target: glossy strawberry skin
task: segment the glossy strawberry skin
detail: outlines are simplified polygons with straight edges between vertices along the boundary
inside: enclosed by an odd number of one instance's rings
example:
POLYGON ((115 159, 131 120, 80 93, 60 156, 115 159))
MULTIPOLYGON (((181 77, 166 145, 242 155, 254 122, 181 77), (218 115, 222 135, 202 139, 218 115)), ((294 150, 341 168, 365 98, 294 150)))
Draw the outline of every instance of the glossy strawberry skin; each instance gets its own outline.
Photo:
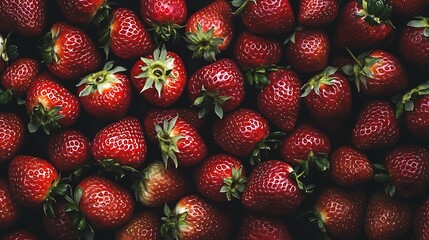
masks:
POLYGON ((132 240, 136 239, 155 240, 161 240, 162 238, 160 233, 161 229, 160 217, 154 211, 146 210, 135 216, 125 225, 116 232, 116 240, 132 240))
POLYGON ((93 21, 98 11, 105 4, 106 0, 57 0, 58 7, 62 14, 72 23, 79 25, 87 25, 93 21))
POLYGON ((294 70, 302 72, 314 72, 323 70, 327 66, 330 48, 330 44, 329 39, 326 33, 322 31, 318 30, 303 29, 299 31, 295 32, 295 42, 289 41, 286 48, 285 53, 288 62, 294 70))
POLYGON ((424 36, 424 28, 416 28, 408 26, 403 29, 403 30, 400 36, 400 40, 399 49, 404 60, 412 64, 425 67, 425 66, 429 66, 429 38, 424 36))
POLYGON ((182 0, 170 0, 166 1, 156 0, 140 0, 140 11, 143 21, 149 26, 154 24, 171 23, 181 25, 186 21, 187 11, 186 1, 182 0))
POLYGON ((405 121, 406 125, 410 132, 425 139, 429 139, 429 95, 425 95, 420 98, 413 101, 414 107, 412 111, 405 111, 405 121))
POLYGON ((292 240, 289 229, 285 223, 279 219, 264 216, 250 213, 246 213, 241 222, 239 233, 237 240, 270 240, 274 239, 279 240, 292 240))
POLYGON ((35 79, 39 72, 39 63, 35 60, 28 58, 21 58, 11 63, 2 73, 0 77, 1 84, 5 90, 6 89, 11 90, 14 95, 20 95, 26 92, 31 82, 35 79))
POLYGON ((83 192, 82 197, 79 203, 79 208, 89 221, 94 229, 109 229, 116 228, 126 223, 131 218, 134 211, 134 203, 131 195, 123 188, 116 183, 100 176, 91 176, 82 180, 79 184, 77 188, 81 188, 83 192))
POLYGON ((0 229, 6 229, 13 225, 18 219, 21 213, 21 211, 20 207, 16 204, 12 198, 9 187, 5 179, 0 179, 0 229))
POLYGON ((361 150, 373 149, 387 147, 394 145, 397 141, 399 137, 399 128, 397 119, 396 119, 392 108, 388 102, 378 100, 370 102, 364 106, 352 131, 352 141, 355 147, 361 150))
POLYGON ((21 205, 28 208, 34 208, 39 206, 43 203, 50 193, 52 187, 56 185, 59 177, 57 170, 47 161, 36 157, 19 155, 15 157, 9 164, 8 173, 8 178, 11 194, 16 201, 21 205))
POLYGON ((290 175, 293 169, 290 165, 284 162, 275 160, 270 160, 262 163, 253 169, 248 179, 246 187, 241 198, 243 206, 247 209, 255 212, 272 215, 286 215, 292 213, 300 206, 304 199, 304 195, 293 180, 290 175))
POLYGON ((16 231, 5 236, 2 240, 37 240, 38 238, 32 234, 28 232, 25 230, 18 230, 20 231, 16 231))
POLYGON ((319 27, 327 25, 334 21, 338 14, 339 10, 339 6, 337 0, 304 0, 299 2, 299 10, 298 19, 299 25, 311 27, 319 27))
POLYGON ((296 124, 301 103, 300 92, 300 80, 298 75, 294 71, 285 69, 280 69, 276 71, 268 73, 269 84, 262 89, 257 97, 257 106, 259 111, 276 126, 280 128, 282 131, 289 132, 294 128, 296 124))
POLYGON ((215 122, 213 129, 213 134, 215 143, 227 152, 235 156, 242 157, 249 156, 255 148, 269 133, 269 126, 267 120, 262 117, 259 113, 249 109, 239 109, 224 117, 224 118, 215 122))
POLYGON ((23 142, 25 134, 24 126, 22 121, 18 115, 14 113, 0 113, 0 164, 10 159, 15 156, 23 142))
POLYGON ((414 229, 416 240, 425 240, 429 238, 429 198, 426 197, 419 205, 415 213, 414 224, 414 229))
POLYGON ((55 217, 43 216, 43 223, 45 231, 47 235, 54 239, 63 240, 78 240, 78 234, 74 231, 72 227, 72 223, 73 219, 70 213, 66 212, 66 204, 62 203, 54 207, 54 211, 55 217))
POLYGON ((134 167, 138 167, 144 162, 147 151, 146 143, 144 137, 141 123, 135 117, 127 117, 119 121, 111 124, 99 131, 93 140, 91 148, 91 153, 95 160, 100 161, 107 159, 112 159, 121 165, 134 167))
POLYGON ((428 2, 424 0, 388 0, 387 2, 392 6, 393 10, 401 15, 410 16, 414 16, 418 14, 425 9, 426 6, 428 6, 428 2))

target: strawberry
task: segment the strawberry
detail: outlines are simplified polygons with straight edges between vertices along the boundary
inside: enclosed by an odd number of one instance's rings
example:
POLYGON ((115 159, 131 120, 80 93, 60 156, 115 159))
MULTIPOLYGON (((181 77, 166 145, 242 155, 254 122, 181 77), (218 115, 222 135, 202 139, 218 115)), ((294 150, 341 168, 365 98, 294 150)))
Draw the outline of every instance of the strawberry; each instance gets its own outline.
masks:
POLYGON ((345 146, 338 148, 332 153, 330 161, 331 161, 331 177, 334 182, 339 185, 344 186, 354 186, 360 184, 365 183, 369 181, 373 178, 373 170, 370 162, 367 156, 351 147, 345 146))
POLYGON ((135 216, 125 225, 116 232, 116 240, 133 240, 137 239, 154 240, 161 240, 161 223, 157 213, 150 211, 145 210, 145 211, 140 213, 135 216))
POLYGON ((136 13, 129 9, 125 8, 119 8, 114 10, 111 15, 106 27, 101 29, 100 33, 100 42, 104 47, 105 54, 108 56, 110 49, 118 58, 129 60, 134 59, 149 54, 154 50, 155 46, 154 42, 136 13))
POLYGON ((290 37, 290 38, 286 40, 287 45, 286 48, 285 53, 287 61, 291 66, 292 69, 302 72, 312 72, 321 71, 327 67, 330 48, 330 44, 328 36, 324 31, 311 29, 299 29, 290 37))
POLYGON ((48 143, 48 151, 49 159, 53 166, 59 170, 66 172, 70 172, 78 168, 83 166, 89 159, 90 155, 90 143, 87 137, 77 130, 69 130, 63 130, 50 136, 48 143))
POLYGON ((81 102, 84 109, 92 116, 103 119, 117 120, 123 118, 129 108, 132 93, 130 81, 126 75, 120 72, 126 71, 125 68, 118 66, 113 68, 114 62, 107 62, 101 71, 90 74, 82 79, 77 85, 78 89, 77 90, 80 102, 81 102))
POLYGON ((199 192, 204 196, 212 201, 221 202, 231 201, 232 197, 239 199, 240 198, 239 194, 244 190, 246 179, 243 164, 237 159, 231 156, 224 154, 218 154, 210 157, 201 163, 196 170, 194 176, 194 181, 199 192))
POLYGON ((184 197, 178 202, 173 210, 170 210, 167 205, 164 208, 164 212, 166 216, 161 219, 165 222, 161 227, 161 232, 165 240, 166 239, 172 239, 189 240, 193 239, 216 240, 223 240, 230 239, 229 237, 231 230, 231 220, 229 216, 201 198, 195 195, 189 195, 184 197))
POLYGON ((222 118, 224 112, 229 112, 235 109, 240 105, 244 98, 245 92, 244 85, 245 85, 243 76, 237 65, 231 59, 222 59, 200 69, 191 76, 188 83, 188 96, 195 106, 201 108, 199 115, 200 118, 204 116, 213 109, 216 115, 220 118, 222 118))
POLYGON ((6 181, 6 180, 0 178, 0 229, 6 229, 14 225, 15 223, 18 219, 21 214, 21 208, 16 204, 12 198, 9 187, 6 181))
POLYGON ((38 238, 31 233, 30 233, 25 230, 19 230, 5 236, 2 240, 37 240, 38 238))
POLYGON ((192 58, 199 58, 204 57, 205 60, 210 61, 215 61, 216 59, 215 55, 224 50, 231 44, 234 33, 233 16, 231 8, 229 4, 226 0, 215 0, 210 4, 193 14, 187 21, 186 26, 185 40, 188 44, 188 48, 193 52, 192 58))
POLYGON ((69 21, 74 24, 81 25, 87 25, 93 22, 97 25, 109 15, 110 8, 107 4, 107 0, 56 0, 58 7, 61 12, 67 19, 69 21))
POLYGON ((164 45, 160 48, 156 48, 152 55, 149 55, 141 58, 135 63, 131 71, 131 78, 135 87, 148 102, 159 107, 165 107, 173 104, 180 98, 186 86, 187 78, 186 70, 183 62, 180 56, 173 52, 167 52, 167 51, 164 45))
POLYGON ((338 23, 337 23, 334 35, 334 41, 339 48, 347 47, 357 49, 366 49, 371 48, 383 42, 393 31, 393 27, 388 18, 390 17, 392 10, 390 5, 386 4, 385 0, 352 0, 345 5, 340 13, 338 23))
MULTIPOLYGON (((10 33, 6 36, 8 37, 3 37, 0 33, 0 74, 4 70, 8 62, 17 58, 18 56, 17 48, 16 46, 11 44, 11 36, 10 38, 11 33, 10 33)), ((1 19, 1 15, 0 14, 0 17, 1 19)), ((0 13, 1 14, 1 10, 0 13)))
POLYGON ((143 170, 141 179, 138 183, 136 191, 136 195, 138 198, 139 202, 148 207, 159 207, 167 203, 175 202, 187 194, 191 192, 191 184, 187 177, 181 172, 173 168, 169 168, 165 169, 165 164, 159 161, 155 161, 143 170))
POLYGON ((333 22, 336 18, 338 14, 339 10, 339 4, 337 0, 304 0, 299 2, 298 21, 299 25, 310 27, 319 27, 328 25, 333 22))
POLYGON ((268 73, 268 79, 269 83, 258 93, 257 100, 257 106, 259 111, 276 126, 282 130, 282 131, 289 132, 294 128, 296 124, 301 103, 300 96, 300 80, 298 75, 294 71, 285 69, 279 69, 279 70, 268 73))
POLYGON ((66 203, 61 203, 54 208, 55 217, 43 216, 43 223, 46 234, 53 239, 62 240, 74 240, 79 239, 77 233, 72 227, 72 218, 71 214, 66 211, 66 203))
POLYGON ((45 35, 43 39, 42 56, 50 72, 57 77, 63 79, 70 80, 82 77, 87 74, 98 69, 101 64, 101 56, 89 36, 83 31, 75 27, 63 22, 59 22, 54 24, 49 32, 45 35))
POLYGON ((411 210, 407 203, 394 198, 390 198, 379 192, 377 192, 370 199, 366 213, 365 220, 365 231, 369 240, 384 240, 400 238, 411 228, 412 216, 411 210))
POLYGON ((272 239, 281 240, 292 240, 289 229, 285 223, 279 219, 253 214, 247 213, 242 219, 238 237, 237 240, 274 240, 272 239))
POLYGON ((368 103, 364 106, 360 113, 357 121, 354 126, 352 133, 352 142, 355 147, 361 150, 365 150, 381 148, 392 146, 396 143, 399 137, 399 125, 392 108, 387 101, 376 100, 368 103))
POLYGON ((416 240, 425 240, 429 238, 429 199, 427 196, 419 205, 415 213, 414 228, 414 229, 416 240))
POLYGON ((358 91, 362 91, 364 95, 373 96, 384 96, 393 94, 403 90, 408 86, 408 77, 405 68, 397 58, 388 52, 381 50, 375 50, 370 52, 366 52, 357 57, 357 58, 348 50, 350 54, 355 61, 355 66, 348 65, 342 68, 347 75, 353 76, 353 80, 354 80, 358 91))
POLYGON ((65 88, 57 83, 51 75, 47 73, 43 73, 34 79, 27 92, 26 103, 26 107, 31 119, 28 127, 30 132, 36 132, 41 125, 45 133, 49 135, 50 131, 57 128, 71 126, 78 118, 80 114, 80 105, 77 97, 72 94, 65 88))
POLYGON ((294 171, 290 165, 284 162, 275 160, 270 160, 265 162, 264 162, 254 168, 249 177, 241 199, 243 206, 247 209, 254 212, 273 215, 286 215, 295 211, 302 203, 304 199, 304 194, 292 178, 294 171))
POLYGON ((392 7, 393 11, 401 15, 410 16, 414 16, 418 14, 422 11, 428 6, 428 2, 425 0, 387 0, 387 1, 392 7))
POLYGON ((331 67, 327 67, 324 71, 311 78, 308 82, 302 86, 303 94, 301 95, 304 99, 305 104, 310 114, 316 122, 319 125, 328 129, 333 129, 343 122, 350 112, 352 105, 352 94, 350 86, 347 79, 339 72, 337 68, 331 67))
POLYGON ((21 146, 23 142, 25 133, 24 129, 24 125, 22 121, 18 115, 14 113, 0 113, 0 164, 9 160, 15 156, 21 146))
POLYGON ((233 0, 232 5, 239 8, 234 14, 236 15, 241 13, 243 24, 249 30, 257 34, 284 34, 289 32, 292 28, 294 24, 294 16, 292 8, 288 0, 254 0, 250 1, 242 0, 233 0))
POLYGON ((405 61, 409 62, 411 64, 425 67, 429 66, 429 18, 418 16, 413 20, 409 21, 406 27, 403 29, 399 39, 400 39, 399 49, 401 54, 405 61))
POLYGON ((175 41, 179 40, 179 35, 177 30, 180 29, 186 20, 187 12, 186 0, 170 0, 166 1, 158 0, 140 0, 140 11, 142 18, 147 25, 152 26, 152 31, 154 31, 156 39, 160 40, 165 42, 171 39, 175 41))

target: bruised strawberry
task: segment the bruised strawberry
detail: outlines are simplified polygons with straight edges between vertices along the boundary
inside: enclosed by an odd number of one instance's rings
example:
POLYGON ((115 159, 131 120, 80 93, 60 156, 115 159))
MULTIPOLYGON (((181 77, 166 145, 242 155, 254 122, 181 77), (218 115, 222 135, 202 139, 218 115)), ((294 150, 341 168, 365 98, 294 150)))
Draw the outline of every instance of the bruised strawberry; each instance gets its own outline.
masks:
POLYGON ((5 236, 2 240, 37 240, 38 238, 31 233, 30 233, 25 230, 19 230, 5 236))
POLYGON ((21 214, 21 209, 18 205, 12 198, 9 187, 6 181, 6 180, 0 178, 0 229, 4 230, 14 225, 15 223, 18 219, 21 214))
POLYGON ((414 20, 409 21, 407 25, 403 30, 400 36, 400 40, 399 49, 404 60, 412 64, 423 67, 429 67, 429 19, 421 16, 417 16, 414 20))
POLYGON ((387 0, 387 1, 392 7, 393 11, 401 15, 410 16, 414 16, 418 14, 422 11, 428 6, 428 2, 425 0, 387 0))
POLYGON ((310 27, 319 27, 324 26, 329 24, 335 20, 338 14, 339 10, 339 5, 337 0, 303 0, 299 2, 299 6, 298 21, 299 25, 310 27))
POLYGON ((419 205, 415 213, 414 224, 414 229, 416 240, 425 240, 429 238, 429 199, 427 196, 419 205))
POLYGON ((23 122, 17 114, 13 113, 0 113, 0 164, 9 160, 15 156, 21 146, 23 142, 25 133, 24 128, 23 122))
POLYGON ((264 216, 255 214, 247 213, 242 219, 238 237, 237 240, 274 240, 272 239, 281 240, 292 240, 292 237, 288 228, 286 224, 282 220, 271 217, 264 216))
POLYGON ((116 240, 133 240, 137 239, 152 240, 162 240, 161 233, 161 222, 159 217, 157 213, 150 211, 145 210, 145 211, 140 213, 135 216, 125 225, 116 232, 116 240))
POLYGON ((110 8, 107 4, 107 0, 56 0, 60 11, 67 19, 69 21, 74 24, 81 25, 86 25, 92 22, 98 25, 109 13, 110 8))
POLYGON ((72 218, 71 214, 66 211, 66 205, 67 204, 63 203, 58 205, 54 208, 55 217, 43 216, 43 223, 46 234, 53 239, 62 240, 75 240, 79 239, 77 233, 72 227, 72 218))

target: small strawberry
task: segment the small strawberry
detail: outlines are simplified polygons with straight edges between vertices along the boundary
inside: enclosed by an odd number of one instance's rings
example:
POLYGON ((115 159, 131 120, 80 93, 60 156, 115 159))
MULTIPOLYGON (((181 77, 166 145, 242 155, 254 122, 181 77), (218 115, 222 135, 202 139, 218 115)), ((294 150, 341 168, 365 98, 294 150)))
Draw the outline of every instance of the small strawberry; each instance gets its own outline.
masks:
POLYGON ((242 204, 245 208, 254 212, 273 215, 286 215, 295 211, 302 203, 304 199, 304 193, 299 188, 297 184, 293 179, 294 171, 290 165, 284 162, 275 160, 270 160, 265 162, 264 162, 254 168, 249 177, 241 199, 242 204))
POLYGON ((202 162, 195 171, 194 177, 194 181, 199 192, 204 196, 212 201, 221 202, 231 201, 232 197, 239 199, 241 193, 244 189, 246 180, 243 164, 237 159, 231 156, 224 154, 218 154, 210 157, 202 162))
POLYGON ((25 230, 19 230, 5 236, 2 240, 38 240, 38 238, 31 233, 30 233, 25 230))
POLYGON ((165 222, 161 227, 161 232, 165 240, 166 239, 171 239, 190 240, 194 239, 215 240, 224 240, 229 239, 232 228, 231 221, 229 216, 201 198, 195 195, 189 195, 184 197, 178 202, 173 210, 170 210, 167 205, 164 208, 164 212, 166 216, 161 219, 165 222))
POLYGON ((110 8, 107 3, 107 0, 56 0, 58 7, 61 12, 63 16, 67 18, 67 20, 74 24, 81 25, 87 25, 93 22, 96 26, 109 15, 110 8))
POLYGON ((407 203, 394 198, 390 198, 379 192, 372 196, 368 204, 365 219, 365 233, 369 240, 378 240, 399 239, 410 229, 412 221, 412 215, 411 210, 407 203))
POLYGON ((54 208, 55 217, 43 216, 43 223, 46 234, 53 239, 62 240, 75 240, 79 239, 77 232, 72 228, 72 224, 73 219, 70 213, 66 211, 66 203, 61 203, 54 208))
POLYGON ((186 70, 183 62, 180 56, 173 52, 167 51, 164 45, 163 46, 154 50, 153 55, 149 55, 141 58, 134 65, 131 71, 131 79, 135 87, 148 102, 159 107, 165 107, 173 104, 180 98, 186 86, 187 78, 186 70))
POLYGON ((369 181, 373 178, 374 173, 370 162, 367 156, 351 147, 344 146, 336 149, 332 154, 330 159, 331 163, 331 177, 334 182, 339 185, 344 186, 354 186, 360 184, 365 183, 369 181))
POLYGON ((224 112, 229 112, 235 109, 240 105, 244 98, 245 92, 244 86, 245 84, 243 75, 236 64, 231 59, 222 59, 200 69, 191 76, 188 82, 188 97, 193 104, 201 109, 199 113, 199 118, 203 117, 211 111, 214 111, 219 118, 223 118, 224 112))
POLYGON ((328 25, 333 22, 336 18, 338 14, 339 10, 339 4, 337 0, 304 0, 299 2, 299 6, 298 21, 299 25, 310 27, 319 27, 328 25))
POLYGON ((231 8, 229 4, 226 0, 215 0, 210 4, 193 14, 187 21, 186 26, 185 40, 188 44, 188 48, 193 52, 192 58, 199 58, 204 57, 205 60, 210 61, 215 61, 216 59, 215 55, 224 50, 231 44, 234 33, 233 16, 231 8))
POLYGON ((0 229, 2 230, 7 229, 15 224, 21 214, 21 209, 18 205, 12 198, 9 187, 6 181, 6 180, 0 178, 0 229))
POLYGON ((159 217, 157 213, 150 211, 145 210, 135 216, 125 225, 116 232, 116 240, 134 240, 138 239, 151 240, 161 240, 161 222, 159 217))
POLYGON ((422 11, 428 6, 428 2, 425 0, 387 0, 387 1, 392 7, 393 11, 401 15, 410 16, 414 16, 418 14, 422 11))
POLYGON ((166 1, 162 0, 140 0, 140 12, 143 20, 147 25, 152 26, 152 30, 155 34, 156 39, 160 40, 165 42, 171 40, 177 41, 179 37, 177 30, 180 29, 186 20, 187 12, 186 0, 170 0, 166 1))
POLYGON ((63 22, 58 22, 53 25, 48 33, 43 37, 42 56, 50 72, 57 77, 63 79, 70 80, 82 77, 87 74, 98 69, 101 64, 101 56, 96 47, 88 35, 83 31, 75 27, 63 22))
POLYGON ((429 199, 427 196, 419 205, 415 213, 414 225, 414 229, 416 240, 425 240, 429 239, 429 199))
POLYGON ((409 21, 406 27, 401 31, 399 49, 401 54, 405 61, 414 65, 425 67, 429 67, 429 18, 418 16, 413 20, 409 21))
POLYGON ((147 31, 139 17, 132 10, 125 8, 119 8, 114 10, 111 14, 109 21, 105 27, 99 32, 100 36, 100 42, 104 47, 105 54, 108 56, 110 49, 118 58, 129 60, 138 58, 138 57, 146 55, 152 52, 155 48, 155 44, 150 35, 147 31))
MULTIPOLYGON (((17 58, 18 56, 17 47, 9 42, 11 42, 10 36, 11 34, 10 32, 7 36, 8 37, 3 37, 0 33, 0 74, 4 70, 8 62, 17 58)), ((0 17, 1 19, 1 14, 0 17)))
POLYGON ((282 130, 282 131, 289 132, 295 127, 297 120, 301 104, 300 95, 300 80, 298 75, 294 71, 286 69, 281 69, 271 72, 267 75, 269 83, 258 93, 257 100, 257 106, 259 111, 276 126, 282 130))
POLYGON ((242 219, 238 237, 237 240, 274 240, 292 240, 292 237, 288 228, 286 224, 282 220, 270 217, 255 214, 247 213, 242 219))
POLYGON ((114 120, 123 118, 127 111, 131 102, 131 97, 132 93, 130 79, 123 73, 126 69, 119 66, 113 68, 114 62, 107 62, 101 71, 90 74, 82 79, 77 85, 78 89, 77 90, 80 102, 81 102, 84 109, 92 116, 102 119, 114 120))
POLYGON ((393 109, 387 101, 376 100, 366 104, 361 111, 352 131, 352 141, 355 147, 361 150, 365 150, 381 148, 392 146, 396 143, 399 137, 399 125, 393 109))
POLYGON ((65 88, 56 82, 54 78, 49 73, 43 73, 34 80, 27 91, 26 104, 27 111, 30 116, 30 122, 28 126, 30 132, 36 132, 41 125, 46 134, 49 134, 51 130, 61 127, 72 126, 78 118, 80 114, 80 105, 77 97, 72 94, 65 88))
POLYGON ((165 164, 159 161, 155 161, 142 171, 142 179, 138 183, 136 190, 136 195, 140 203, 149 207, 159 207, 165 204, 174 202, 191 192, 191 184, 187 177, 181 172, 173 168, 165 168, 165 164))
POLYGON ((9 160, 15 156, 22 144, 24 139, 25 133, 24 125, 22 121, 18 115, 14 113, 0 113, 0 164, 9 160))

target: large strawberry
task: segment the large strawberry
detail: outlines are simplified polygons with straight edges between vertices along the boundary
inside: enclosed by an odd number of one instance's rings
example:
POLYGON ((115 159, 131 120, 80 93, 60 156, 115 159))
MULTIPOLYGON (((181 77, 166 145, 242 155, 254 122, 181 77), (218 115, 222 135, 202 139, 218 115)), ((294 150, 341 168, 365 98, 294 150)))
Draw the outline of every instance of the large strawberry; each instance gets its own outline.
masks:
POLYGON ((399 137, 399 124, 397 120, 393 109, 387 101, 376 100, 368 103, 364 106, 360 113, 357 121, 354 126, 352 133, 352 141, 355 147, 361 150, 366 150, 387 147, 394 145, 397 141, 399 137))
POLYGON ((78 88, 77 90, 80 102, 81 102, 84 109, 92 116, 103 119, 108 119, 113 120, 122 118, 126 113, 131 102, 131 83, 127 76, 123 73, 126 69, 119 66, 113 68, 114 62, 107 62, 102 70, 91 74, 85 77, 77 84, 78 88))
POLYGON ((11 44, 10 41, 10 34, 9 33, 7 37, 3 37, 1 33, 0 35, 0 73, 4 70, 8 62, 17 58, 18 56, 17 48, 16 46, 11 44))
POLYGON ((425 67, 429 67, 429 19, 421 16, 417 16, 414 20, 409 21, 406 27, 402 31, 400 38, 399 50, 404 60, 412 64, 425 67))
POLYGON ((416 15, 425 9, 428 5, 428 1, 424 0, 387 0, 387 2, 391 5, 393 10, 397 13, 401 15, 410 16, 414 16, 416 15))
POLYGON ((237 65, 231 59, 222 59, 200 69, 191 76, 188 83, 188 95, 193 104, 201 109, 199 113, 199 117, 203 117, 211 111, 214 111, 219 118, 222 118, 224 112, 229 112, 235 109, 240 105, 244 98, 245 91, 244 86, 245 85, 243 76, 237 65))
POLYGON ((298 21, 299 25, 310 27, 319 27, 324 26, 329 24, 335 20, 338 14, 339 10, 339 4, 337 0, 303 0, 299 2, 299 6, 298 21))
POLYGON ((16 153, 17 153, 23 142, 25 134, 24 124, 18 115, 14 113, 0 113, 0 164, 14 157, 16 153))
POLYGON ((43 224, 46 234, 53 239, 62 240, 75 240, 79 239, 77 232, 73 229, 73 225, 72 221, 73 221, 71 214, 67 211, 65 202, 57 205, 54 209, 55 217, 43 216, 43 224))
POLYGON ((60 11, 67 19, 69 21, 74 24, 81 25, 86 25, 93 22, 97 25, 109 15, 110 8, 107 4, 108 0, 56 0, 60 11))
POLYGON ((244 215, 244 216, 241 222, 239 233, 237 240, 288 240, 292 240, 292 237, 288 228, 286 224, 280 219, 273 218, 255 214, 248 213, 244 215))
POLYGON ((21 209, 18 205, 12 198, 9 187, 6 181, 6 180, 0 178, 0 229, 4 230, 10 227, 15 224, 21 214, 21 209))
POLYGON ((429 199, 427 196, 419 205, 415 213, 414 228, 414 229, 416 240, 425 240, 429 238, 429 199))
POLYGON ((102 60, 101 55, 88 35, 83 31, 65 22, 59 22, 54 24, 49 32, 45 35, 43 39, 42 56, 50 72, 58 78, 70 80, 82 77, 87 74, 99 68, 102 60))
POLYGON ((162 240, 161 233, 161 223, 160 218, 156 212, 150 211, 145 210, 135 216, 125 225, 116 232, 116 240, 134 240, 138 239, 151 240, 162 240))
POLYGON ((54 78, 49 73, 43 73, 34 80, 27 91, 26 104, 27 111, 30 116, 30 122, 28 126, 30 132, 36 132, 41 125, 45 133, 49 134, 51 130, 61 127, 66 127, 75 123, 80 114, 80 105, 77 97, 72 94, 65 88, 56 82, 54 78))
POLYGON ((131 71, 131 80, 136 88, 144 98, 145 100, 154 105, 161 107, 165 107, 173 104, 180 98, 186 86, 187 78, 186 70, 183 62, 180 56, 173 52, 167 51, 164 45, 156 49, 155 49, 152 55, 148 55, 138 60, 134 65, 131 71))
POLYGON ((13 232, 9 234, 8 234, 1 239, 3 240, 38 240, 38 238, 36 236, 29 232, 25 230, 20 230, 13 232))
POLYGON ((232 228, 231 227, 231 220, 229 216, 201 198, 195 195, 189 195, 184 197, 178 202, 173 210, 170 210, 167 205, 164 208, 164 212, 166 216, 161 219, 165 222, 161 227, 161 232, 165 240, 166 239, 170 239, 191 240, 195 239, 214 240, 224 240, 229 239, 232 228))
POLYGON ((192 58, 200 58, 202 57, 208 61, 215 61, 216 59, 215 55, 224 50, 231 44, 234 33, 233 16, 231 8, 229 4, 226 0, 215 0, 210 4, 193 14, 188 20, 186 26, 185 40, 188 44, 188 48, 193 52, 192 58))

